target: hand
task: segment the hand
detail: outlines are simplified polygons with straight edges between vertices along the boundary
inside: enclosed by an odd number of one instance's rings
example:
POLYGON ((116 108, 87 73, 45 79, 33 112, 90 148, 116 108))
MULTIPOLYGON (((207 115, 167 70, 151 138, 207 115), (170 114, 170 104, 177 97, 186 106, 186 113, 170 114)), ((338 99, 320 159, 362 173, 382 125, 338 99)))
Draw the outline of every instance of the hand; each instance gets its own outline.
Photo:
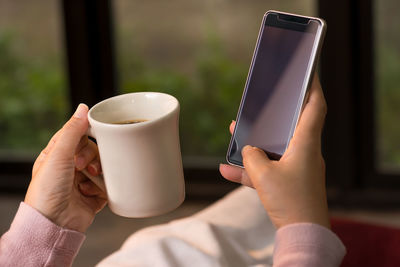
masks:
POLYGON ((101 171, 97 147, 92 141, 88 140, 86 133, 88 126, 88 122, 87 118, 88 108, 85 104, 80 104, 71 119, 54 135, 47 146, 41 153, 36 160, 32 172, 32 178, 25 199, 25 203, 36 209, 49 219, 59 226, 81 232, 85 232, 92 222, 96 213, 100 211, 107 203, 107 199, 106 194, 102 191, 81 172, 83 169, 87 169, 90 174, 94 176, 99 175, 101 171))
MULTIPOLYGON (((291 223, 307 222, 316 223, 326 227, 330 227, 327 204, 325 184, 325 164, 321 152, 321 135, 327 108, 321 87, 317 76, 315 75, 308 99, 303 110, 293 137, 286 151, 279 161, 271 161, 261 149, 249 146, 244 147, 242 151, 244 169, 224 164, 220 164, 220 172, 226 179, 244 184, 255 188, 274 225, 278 228, 291 223)), ((231 133, 235 126, 233 121, 230 127, 231 133)))

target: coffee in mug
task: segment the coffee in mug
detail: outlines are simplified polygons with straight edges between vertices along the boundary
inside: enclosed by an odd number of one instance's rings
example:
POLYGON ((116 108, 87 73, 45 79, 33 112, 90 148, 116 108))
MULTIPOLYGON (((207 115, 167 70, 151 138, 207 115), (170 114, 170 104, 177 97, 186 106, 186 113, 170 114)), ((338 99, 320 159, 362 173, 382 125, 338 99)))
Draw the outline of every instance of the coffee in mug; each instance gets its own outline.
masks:
POLYGON ((126 120, 117 122, 113 122, 113 124, 132 124, 139 123, 147 121, 148 120, 138 119, 135 119, 131 120, 126 120))

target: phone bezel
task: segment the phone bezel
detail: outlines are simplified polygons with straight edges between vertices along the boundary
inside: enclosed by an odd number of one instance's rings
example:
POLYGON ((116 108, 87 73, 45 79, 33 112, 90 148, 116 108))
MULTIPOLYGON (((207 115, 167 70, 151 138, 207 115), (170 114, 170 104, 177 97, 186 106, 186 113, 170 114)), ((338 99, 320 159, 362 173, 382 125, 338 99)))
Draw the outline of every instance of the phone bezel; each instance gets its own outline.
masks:
MULTIPOLYGON (((306 75, 304 80, 295 115, 293 119, 291 129, 289 133, 288 140, 286 143, 285 152, 293 135, 299 119, 303 107, 305 102, 307 93, 312 83, 312 75, 315 71, 317 59, 318 59, 322 45, 326 30, 326 22, 321 18, 305 16, 283 12, 271 10, 264 14, 258 35, 250 66, 238 111, 236 118, 236 123, 239 120, 248 88, 249 82, 255 62, 256 57, 264 28, 265 28, 268 15, 273 14, 277 15, 279 20, 279 16, 283 16, 289 19, 300 20, 314 21, 318 23, 318 26, 309 64, 306 71, 306 75)), ((230 158, 230 153, 234 144, 234 139, 237 128, 236 126, 231 137, 226 157, 227 162, 231 165, 237 166, 243 168, 243 163, 230 158)), ((279 160, 282 155, 278 155, 267 151, 271 159, 279 160)), ((285 19, 286 22, 291 25, 302 24, 299 22, 289 22, 285 19)))

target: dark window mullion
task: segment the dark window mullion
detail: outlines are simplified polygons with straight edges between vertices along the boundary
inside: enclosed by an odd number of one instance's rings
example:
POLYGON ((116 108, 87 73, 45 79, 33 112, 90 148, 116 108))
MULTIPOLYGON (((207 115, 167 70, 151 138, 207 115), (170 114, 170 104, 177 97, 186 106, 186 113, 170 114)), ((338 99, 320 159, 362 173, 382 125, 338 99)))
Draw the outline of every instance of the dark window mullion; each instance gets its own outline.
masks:
POLYGON ((340 188, 339 192, 350 190, 356 186, 356 178, 359 174, 358 167, 356 144, 357 140, 355 123, 356 117, 355 94, 353 70, 355 65, 352 46, 353 39, 351 25, 353 17, 351 4, 347 0, 329 1, 319 0, 319 15, 327 21, 327 33, 321 55, 321 83, 323 87, 328 106, 328 110, 323 139, 323 146, 324 154, 327 166, 327 173, 328 185, 340 188))
POLYGON ((113 44, 112 15, 111 8, 111 4, 109 0, 90 0, 74 1, 62 0, 63 8, 65 32, 65 38, 68 66, 70 95, 72 108, 76 107, 80 102, 84 102, 90 106, 108 97, 115 95, 117 91, 116 85, 115 64, 113 44))
POLYGON ((376 146, 376 116, 377 112, 374 97, 376 89, 374 86, 375 71, 374 66, 374 52, 373 37, 374 39, 373 25, 374 21, 372 0, 356 0, 353 9, 357 14, 357 21, 355 21, 357 28, 354 38, 355 48, 355 53, 357 60, 357 65, 355 66, 356 80, 358 91, 358 105, 357 114, 359 130, 357 135, 359 139, 359 151, 361 175, 364 180, 364 187, 372 186, 371 182, 378 180, 378 173, 376 168, 378 165, 378 161, 376 146))

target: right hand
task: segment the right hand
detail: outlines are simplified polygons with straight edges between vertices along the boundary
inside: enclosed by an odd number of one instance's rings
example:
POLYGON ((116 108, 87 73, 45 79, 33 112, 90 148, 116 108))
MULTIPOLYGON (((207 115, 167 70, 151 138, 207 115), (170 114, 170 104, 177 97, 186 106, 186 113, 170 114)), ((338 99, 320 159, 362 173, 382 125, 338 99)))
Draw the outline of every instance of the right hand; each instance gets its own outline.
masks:
MULTIPOLYGON (((278 228, 293 223, 307 222, 314 223, 330 228, 325 185, 325 164, 321 152, 321 135, 327 108, 321 87, 317 76, 315 75, 308 99, 303 110, 293 137, 286 151, 279 161, 271 161, 262 150, 248 145, 242 149, 244 169, 224 164, 220 164, 220 172, 226 179, 244 184, 255 188, 265 209, 269 215, 274 225, 278 228)), ((233 121, 230 128, 232 133, 235 125, 233 121)))

